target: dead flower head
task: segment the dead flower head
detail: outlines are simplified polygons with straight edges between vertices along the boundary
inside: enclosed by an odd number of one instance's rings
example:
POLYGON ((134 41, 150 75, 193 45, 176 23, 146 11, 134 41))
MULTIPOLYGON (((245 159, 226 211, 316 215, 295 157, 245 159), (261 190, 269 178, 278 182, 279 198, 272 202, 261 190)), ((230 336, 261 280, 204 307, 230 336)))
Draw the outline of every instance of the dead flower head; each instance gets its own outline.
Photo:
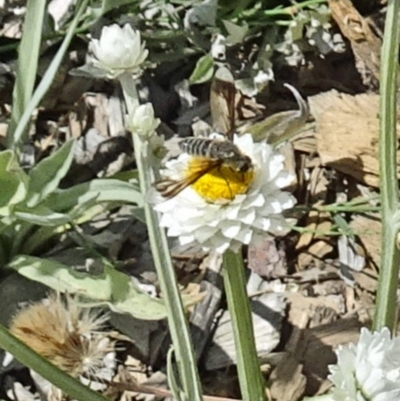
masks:
POLYGON ((83 375, 95 375, 103 366, 106 355, 114 352, 114 343, 107 337, 107 333, 102 330, 107 319, 107 315, 102 315, 90 309, 81 307, 75 298, 68 296, 63 300, 59 295, 53 294, 47 299, 30 305, 16 314, 11 323, 10 328, 11 333, 62 370, 75 377, 83 375))

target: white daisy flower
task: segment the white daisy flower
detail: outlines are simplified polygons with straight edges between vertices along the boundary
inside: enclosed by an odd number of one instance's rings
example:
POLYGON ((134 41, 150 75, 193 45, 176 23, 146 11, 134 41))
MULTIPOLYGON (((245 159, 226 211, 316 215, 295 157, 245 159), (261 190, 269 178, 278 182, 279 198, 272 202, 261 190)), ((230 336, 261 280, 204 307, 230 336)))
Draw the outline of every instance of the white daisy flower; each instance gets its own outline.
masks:
POLYGON ((148 51, 145 47, 145 44, 141 42, 140 32, 133 30, 128 23, 122 28, 114 23, 113 25, 103 27, 100 40, 94 39, 90 42, 89 49, 93 55, 89 57, 89 63, 102 70, 106 71, 109 78, 115 78, 126 72, 134 73, 138 70, 140 66, 148 56, 148 51))
MULTIPOLYGON (((160 225, 167 228, 168 236, 178 237, 181 244, 186 244, 197 240, 205 250, 214 249, 221 253, 229 248, 235 251, 239 250, 241 244, 248 244, 264 237, 266 233, 281 234, 286 231, 288 227, 282 214, 283 210, 290 208, 296 203, 292 194, 279 190, 291 183, 293 177, 287 172, 283 170, 283 156, 274 152, 271 146, 265 143, 254 143, 251 134, 247 134, 234 137, 234 142, 241 152, 251 158, 254 168, 241 174, 228 166, 223 165, 215 168, 200 178, 171 199, 164 199, 155 205, 155 209, 162 214, 160 225)), ((177 159, 167 162, 166 170, 162 172, 163 176, 176 180, 180 180, 196 168, 199 158, 183 153, 177 159)))
POLYGON ((336 352, 338 360, 337 364, 328 366, 331 373, 329 378, 335 386, 332 391, 332 398, 336 401, 395 401, 400 400, 400 337, 391 338, 390 332, 387 328, 383 328, 380 332, 371 333, 368 329, 362 327, 360 338, 357 344, 352 344, 345 346, 340 346, 336 352))

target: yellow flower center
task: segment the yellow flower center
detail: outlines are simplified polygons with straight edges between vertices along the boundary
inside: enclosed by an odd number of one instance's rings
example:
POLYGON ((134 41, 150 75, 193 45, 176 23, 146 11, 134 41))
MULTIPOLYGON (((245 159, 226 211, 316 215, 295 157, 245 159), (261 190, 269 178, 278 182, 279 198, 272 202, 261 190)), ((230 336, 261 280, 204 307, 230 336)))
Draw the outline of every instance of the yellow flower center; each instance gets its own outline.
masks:
MULTIPOLYGON (((246 193, 253 180, 255 170, 251 169, 246 172, 239 172, 229 165, 225 164, 220 164, 222 165, 213 168, 195 181, 191 186, 198 194, 209 202, 224 201, 230 201, 234 199, 236 195, 246 193)), ((207 162, 205 158, 193 157, 189 162, 186 173, 187 177, 189 177, 205 169, 207 162)))

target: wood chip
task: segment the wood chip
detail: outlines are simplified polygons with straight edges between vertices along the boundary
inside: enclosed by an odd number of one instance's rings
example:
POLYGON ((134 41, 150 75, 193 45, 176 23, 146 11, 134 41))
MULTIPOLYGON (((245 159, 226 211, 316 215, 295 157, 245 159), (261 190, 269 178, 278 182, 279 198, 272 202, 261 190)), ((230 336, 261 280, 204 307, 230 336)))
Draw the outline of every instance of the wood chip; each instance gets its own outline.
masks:
POLYGON ((273 371, 270 377, 271 384, 270 389, 271 396, 274 400, 287 401, 296 401, 302 398, 306 387, 306 378, 302 373, 302 366, 292 355, 288 354, 279 362, 277 367, 273 371))
POLYGON ((308 248, 307 252, 303 252, 299 254, 298 261, 298 266, 299 270, 303 270, 310 267, 313 264, 317 266, 324 263, 323 260, 325 260, 326 255, 330 254, 333 250, 333 246, 325 241, 321 240, 314 243, 308 248))
POLYGON ((377 88, 379 85, 381 40, 377 37, 375 33, 368 24, 367 20, 359 13, 350 0, 327 0, 331 10, 333 19, 335 20, 341 30, 342 34, 349 40, 356 60, 356 67, 360 74, 365 85, 371 88, 377 88))

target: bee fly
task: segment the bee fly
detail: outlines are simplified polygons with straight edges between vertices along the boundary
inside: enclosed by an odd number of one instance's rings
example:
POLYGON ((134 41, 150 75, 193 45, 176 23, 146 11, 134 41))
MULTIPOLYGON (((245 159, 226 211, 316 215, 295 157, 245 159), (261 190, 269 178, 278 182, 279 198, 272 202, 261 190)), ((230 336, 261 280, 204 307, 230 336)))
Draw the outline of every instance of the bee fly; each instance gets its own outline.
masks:
POLYGON ((224 165, 229 167, 234 171, 238 173, 245 173, 249 171, 254 167, 250 157, 242 153, 240 149, 233 143, 233 138, 235 123, 235 100, 236 90, 232 74, 227 67, 220 67, 215 74, 211 87, 210 104, 214 130, 227 134, 225 139, 215 139, 200 137, 192 137, 184 139, 179 142, 180 149, 189 155, 199 158, 196 161, 196 167, 191 169, 189 174, 180 180, 176 180, 166 177, 157 182, 155 186, 158 192, 165 198, 171 198, 175 196, 187 187, 193 184, 204 175, 214 169, 224 165))

